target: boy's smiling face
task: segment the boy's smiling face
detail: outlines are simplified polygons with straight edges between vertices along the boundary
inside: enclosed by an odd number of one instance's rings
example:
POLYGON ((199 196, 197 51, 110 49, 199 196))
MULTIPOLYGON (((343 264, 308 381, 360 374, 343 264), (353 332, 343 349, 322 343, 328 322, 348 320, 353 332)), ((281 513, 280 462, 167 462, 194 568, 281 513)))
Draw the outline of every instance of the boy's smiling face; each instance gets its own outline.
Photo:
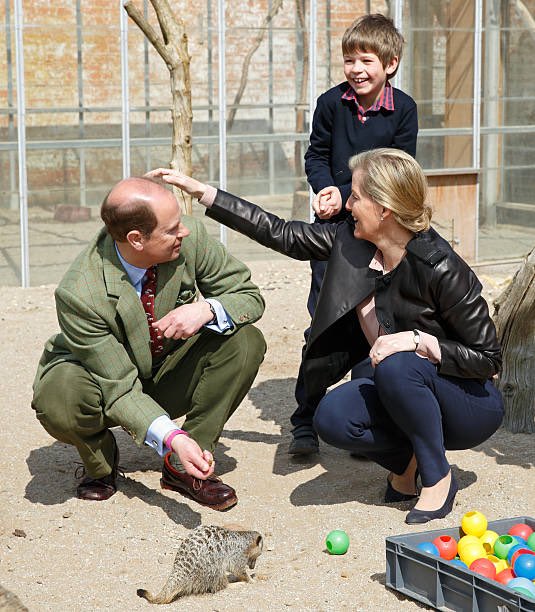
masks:
POLYGON ((375 53, 356 50, 350 54, 344 54, 344 73, 346 78, 357 94, 360 104, 366 109, 373 105, 382 92, 389 76, 395 72, 398 64, 398 56, 394 57, 389 64, 385 67, 379 58, 375 53))

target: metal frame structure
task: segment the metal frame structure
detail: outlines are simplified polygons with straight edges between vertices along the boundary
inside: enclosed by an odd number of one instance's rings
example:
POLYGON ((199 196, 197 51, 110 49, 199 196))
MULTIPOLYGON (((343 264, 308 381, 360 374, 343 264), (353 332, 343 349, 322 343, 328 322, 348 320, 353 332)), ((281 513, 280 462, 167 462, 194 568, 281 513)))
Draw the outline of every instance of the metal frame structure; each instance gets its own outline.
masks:
MULTIPOLYGON (((93 109, 85 106, 82 67, 82 27, 81 0, 76 0, 78 67, 77 82, 79 106, 71 108, 46 109, 38 108, 26 109, 24 74, 24 23, 23 0, 14 0, 16 75, 16 90, 12 87, 11 66, 8 66, 8 109, 0 109, 0 113, 9 114, 9 125, 12 129, 16 118, 18 139, 0 142, 0 151, 9 151, 12 156, 18 155, 18 207, 20 215, 20 244, 21 248, 20 273, 21 286, 27 287, 30 283, 28 224, 28 196, 26 156, 28 150, 77 150, 80 167, 80 204, 85 206, 86 190, 85 150, 91 148, 121 148, 123 176, 129 176, 131 163, 130 154, 132 147, 151 147, 170 144, 170 138, 150 135, 151 113, 167 109, 149 105, 150 84, 148 70, 148 45, 145 39, 145 76, 144 80, 145 106, 136 108, 130 105, 129 93, 128 46, 128 18, 120 0, 116 3, 121 41, 121 106, 93 109), (26 111, 33 113, 74 112, 78 114, 78 139, 41 141, 26 139, 26 111), (121 111, 121 138, 86 139, 85 120, 89 112, 121 111), (130 135, 130 119, 132 112, 145 112, 145 134, 141 138, 130 135), (12 103, 16 93, 16 110, 12 103)), ((209 65, 213 47, 213 32, 217 32, 218 68, 217 78, 218 104, 217 116, 213 108, 214 79, 210 65, 208 73, 208 105, 198 110, 207 110, 209 120, 218 120, 218 134, 195 136, 195 145, 218 145, 219 169, 218 185, 224 189, 227 185, 227 146, 232 143, 264 143, 268 145, 268 160, 270 193, 273 189, 275 173, 273 148, 277 143, 307 141, 309 135, 289 132, 254 134, 228 134, 226 127, 227 104, 226 93, 226 26, 225 15, 228 7, 226 0, 207 0, 208 29, 207 36, 209 65), (217 6, 217 28, 210 28, 216 2, 217 6)), ((468 135, 472 137, 473 155, 471 169, 479 171, 481 163, 481 136, 522 132, 535 132, 535 126, 482 126, 481 110, 483 78, 482 69, 483 0, 474 0, 474 65, 472 126, 461 128, 437 128, 420 130, 420 137, 468 135)), ((308 112, 311 117, 315 107, 318 85, 317 77, 318 65, 317 52, 318 38, 317 25, 319 0, 310 0, 308 20, 309 36, 309 68, 308 112)), ((395 23, 402 31, 404 0, 393 0, 391 7, 395 23)), ((274 109, 292 105, 274 103, 273 85, 270 81, 268 94, 269 115, 272 121, 274 109)), ((273 32, 270 23, 268 35, 268 45, 270 61, 270 80, 272 82, 273 32)), ((396 80, 402 88, 409 71, 400 68, 396 80)), ((10 26, 6 23, 8 54, 10 56, 10 26)), ((257 105, 243 105, 244 108, 266 108, 266 103, 257 105)), ((221 241, 226 242, 226 228, 221 228, 221 241)), ((6 18, 8 22, 10 0, 6 0, 6 18)), ((14 175, 11 179, 13 192, 17 191, 14 175)), ((210 163, 213 171, 214 163, 210 153, 210 163)), ((11 173, 17 164, 11 163, 11 173)), ((145 14, 148 8, 145 0, 145 14)))

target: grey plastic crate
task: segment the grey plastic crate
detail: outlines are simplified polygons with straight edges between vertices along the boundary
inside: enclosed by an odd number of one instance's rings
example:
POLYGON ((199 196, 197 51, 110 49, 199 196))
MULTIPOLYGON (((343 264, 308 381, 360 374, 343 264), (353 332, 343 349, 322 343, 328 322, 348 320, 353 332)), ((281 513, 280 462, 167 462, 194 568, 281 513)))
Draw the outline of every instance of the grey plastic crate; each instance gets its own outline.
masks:
MULTIPOLYGON (((457 539, 462 535, 460 528, 456 529, 442 529, 395 536, 386 538, 386 586, 439 610, 451 610, 461 612, 501 612, 518 611, 535 612, 535 600, 521 595, 499 583, 452 564, 447 561, 415 548, 419 543, 432 540, 439 535, 449 535, 457 539)), ((535 518, 522 516, 489 522, 488 529, 504 535, 515 523, 526 523, 535 530, 535 518)))

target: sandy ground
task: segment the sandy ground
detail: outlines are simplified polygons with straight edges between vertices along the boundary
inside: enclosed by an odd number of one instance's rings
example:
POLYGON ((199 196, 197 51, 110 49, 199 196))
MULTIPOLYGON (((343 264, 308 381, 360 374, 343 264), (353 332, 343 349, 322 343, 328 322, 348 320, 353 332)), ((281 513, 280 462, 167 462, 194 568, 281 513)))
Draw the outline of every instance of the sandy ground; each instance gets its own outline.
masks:
MULTIPOLYGON (((353 459, 346 453, 324 446, 313 460, 295 461, 286 454, 290 438, 288 418, 294 408, 293 391, 306 319, 305 303, 308 285, 308 264, 278 259, 252 263, 253 277, 262 288, 268 307, 259 325, 268 339, 268 353, 257 379, 246 400, 226 426, 216 457, 219 474, 239 492, 239 504, 226 514, 208 510, 176 494, 159 489, 160 459, 149 449, 139 450, 123 431, 116 431, 126 477, 119 482, 119 492, 105 503, 82 502, 75 497, 74 469, 77 456, 73 449, 51 439, 34 418, 30 405, 32 380, 44 340, 56 329, 52 286, 3 291, 0 357, 3 426, 0 441, 0 585, 16 593, 30 610, 76 611, 81 610, 147 610, 151 605, 136 596, 137 587, 158 591, 170 572, 178 539, 200 524, 238 523, 261 532, 265 538, 264 552, 259 559, 250 584, 237 583, 216 594, 175 602, 170 609, 207 610, 413 610, 425 607, 385 587, 385 536, 459 525, 464 512, 478 508, 491 519, 535 515, 533 497, 535 451, 533 435, 513 435, 501 430, 483 445, 469 451, 451 453, 449 458, 461 486, 453 513, 443 521, 417 527, 404 525, 407 505, 389 506, 382 504, 386 473, 374 464, 353 459), (325 552, 325 535, 334 528, 346 529, 352 545, 344 556, 331 556, 325 552)), ((495 298, 506 279, 481 275, 489 299, 495 298)))

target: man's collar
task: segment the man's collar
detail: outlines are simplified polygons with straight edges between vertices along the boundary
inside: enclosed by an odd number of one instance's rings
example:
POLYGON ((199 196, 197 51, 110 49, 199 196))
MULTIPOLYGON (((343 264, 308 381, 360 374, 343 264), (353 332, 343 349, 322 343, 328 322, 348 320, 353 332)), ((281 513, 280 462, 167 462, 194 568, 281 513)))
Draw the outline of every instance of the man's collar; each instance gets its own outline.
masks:
POLYGON ((146 272, 146 268, 140 268, 129 263, 124 259, 119 250, 116 242, 114 240, 114 244, 117 255, 131 282, 134 287, 137 287, 141 282, 146 272))

